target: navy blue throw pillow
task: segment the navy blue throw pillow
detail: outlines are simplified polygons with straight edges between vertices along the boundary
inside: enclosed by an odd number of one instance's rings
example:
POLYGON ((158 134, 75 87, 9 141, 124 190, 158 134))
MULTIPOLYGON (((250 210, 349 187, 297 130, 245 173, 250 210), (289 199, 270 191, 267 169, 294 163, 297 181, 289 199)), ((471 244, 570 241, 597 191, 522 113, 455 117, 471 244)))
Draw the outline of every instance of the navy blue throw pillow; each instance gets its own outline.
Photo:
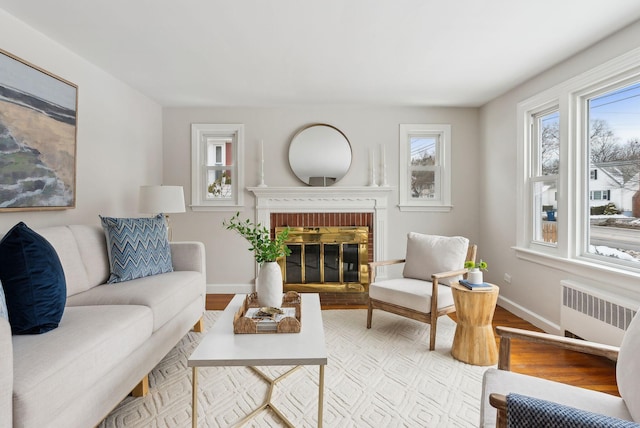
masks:
POLYGON ((0 280, 4 289, 12 334, 38 334, 47 332, 57 327, 62 317, 66 301, 66 281, 61 263, 55 250, 47 240, 32 230, 21 221, 11 229, 0 242, 0 280))

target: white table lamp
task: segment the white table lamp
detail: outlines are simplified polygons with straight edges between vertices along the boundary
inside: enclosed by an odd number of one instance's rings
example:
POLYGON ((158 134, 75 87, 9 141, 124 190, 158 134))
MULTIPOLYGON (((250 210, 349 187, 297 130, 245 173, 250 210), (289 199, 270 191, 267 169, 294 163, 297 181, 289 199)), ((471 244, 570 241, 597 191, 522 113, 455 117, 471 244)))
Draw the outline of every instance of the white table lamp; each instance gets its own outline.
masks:
POLYGON ((161 213, 165 214, 167 221, 167 227, 169 239, 171 241, 171 231, 168 213, 176 213, 185 212, 185 206, 184 195, 182 186, 149 185, 140 187, 139 198, 139 212, 150 214, 157 214, 161 213))

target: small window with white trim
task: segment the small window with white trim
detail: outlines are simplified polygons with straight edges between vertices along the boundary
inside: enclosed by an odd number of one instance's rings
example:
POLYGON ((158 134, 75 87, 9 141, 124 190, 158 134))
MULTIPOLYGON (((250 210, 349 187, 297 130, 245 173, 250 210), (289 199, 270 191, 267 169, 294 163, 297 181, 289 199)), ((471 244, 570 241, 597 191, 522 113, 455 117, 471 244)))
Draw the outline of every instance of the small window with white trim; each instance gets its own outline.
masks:
POLYGON ((451 210, 451 168, 450 161, 451 139, 451 125, 410 124, 400 124, 400 192, 400 210, 447 211, 451 210))
POLYGON ((197 210, 203 210, 219 208, 235 209, 242 205, 243 181, 242 160, 244 124, 192 124, 192 209, 197 210))

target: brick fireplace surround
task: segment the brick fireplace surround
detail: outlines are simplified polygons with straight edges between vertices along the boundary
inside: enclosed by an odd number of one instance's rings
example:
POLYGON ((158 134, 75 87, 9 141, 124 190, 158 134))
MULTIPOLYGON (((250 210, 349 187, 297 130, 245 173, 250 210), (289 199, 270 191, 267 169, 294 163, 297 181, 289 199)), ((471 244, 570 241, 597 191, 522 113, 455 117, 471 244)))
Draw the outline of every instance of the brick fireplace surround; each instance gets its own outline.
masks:
MULTIPOLYGON (((331 187, 253 187, 248 189, 256 195, 256 220, 271 230, 280 226, 300 227, 305 226, 369 226, 369 261, 386 259, 387 223, 387 213, 388 197, 391 187, 347 187, 333 186, 331 187)), ((323 305, 364 305, 368 299, 366 293, 333 293, 323 292, 320 297, 323 305)), ((384 276, 384 272, 379 272, 378 277, 384 276)))

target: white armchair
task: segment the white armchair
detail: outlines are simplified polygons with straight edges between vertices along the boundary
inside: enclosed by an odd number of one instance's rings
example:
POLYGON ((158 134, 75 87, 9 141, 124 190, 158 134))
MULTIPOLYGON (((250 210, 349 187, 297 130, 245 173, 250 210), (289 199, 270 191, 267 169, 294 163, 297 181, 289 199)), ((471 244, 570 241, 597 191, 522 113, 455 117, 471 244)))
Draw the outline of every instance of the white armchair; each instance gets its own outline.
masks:
POLYGON ((477 247, 469 244, 468 239, 463 237, 449 237, 421 234, 412 232, 408 234, 407 243, 406 259, 402 259, 369 263, 370 277, 367 328, 371 328, 373 309, 382 310, 430 324, 429 350, 433 350, 435 346, 436 330, 438 317, 456 311, 449 282, 461 278, 468 271, 463 267, 466 260, 475 261, 477 247), (403 277, 376 281, 376 268, 404 262, 403 277))
POLYGON ((617 347, 530 331, 497 326, 496 330, 501 339, 499 355, 498 369, 488 369, 484 374, 481 404, 480 427, 497 427, 507 427, 507 394, 512 393, 544 400, 562 406, 568 406, 577 412, 584 411, 628 421, 640 421, 640 345, 640 318, 637 314, 628 327, 620 347, 617 347), (617 361, 616 376, 618 387, 621 397, 517 373, 510 372, 510 348, 511 338, 553 345, 562 348, 602 356, 617 361))

